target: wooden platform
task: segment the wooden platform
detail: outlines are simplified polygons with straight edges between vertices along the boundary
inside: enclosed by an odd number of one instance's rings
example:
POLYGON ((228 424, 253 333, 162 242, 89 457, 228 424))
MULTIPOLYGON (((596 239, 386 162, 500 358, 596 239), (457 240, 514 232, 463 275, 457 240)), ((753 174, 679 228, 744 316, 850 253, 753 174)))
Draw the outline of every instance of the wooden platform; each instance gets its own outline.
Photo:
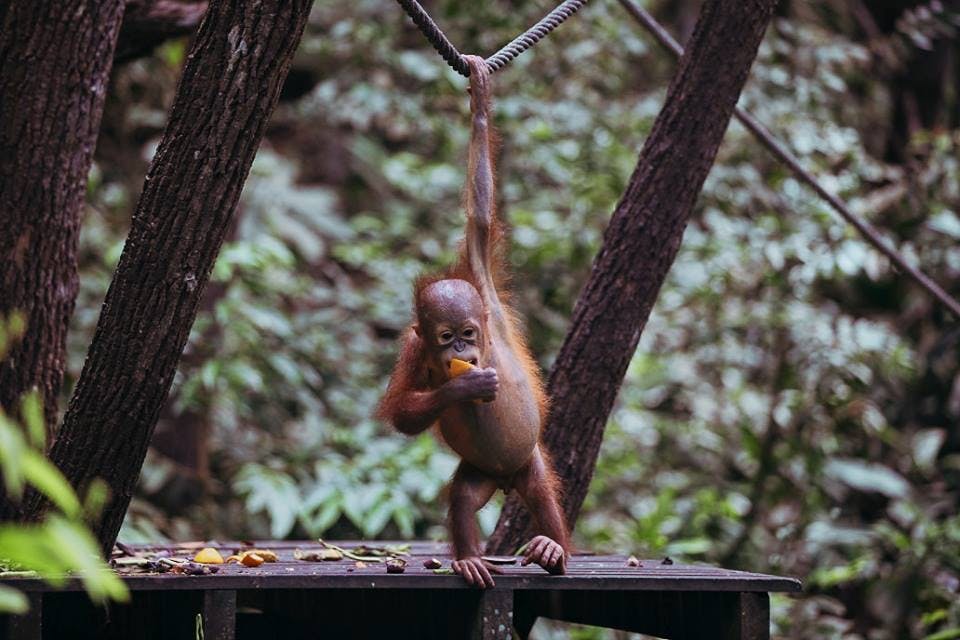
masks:
MULTIPOLYGON (((90 606, 75 580, 62 591, 54 591, 38 580, 14 578, 1 581, 29 592, 34 608, 26 618, 11 618, 5 626, 7 638, 193 638, 197 612, 203 615, 206 640, 238 638, 511 638, 514 631, 525 638, 538 616, 633 631, 676 640, 696 639, 769 639, 769 592, 797 592, 802 586, 794 579, 694 565, 664 564, 661 559, 642 559, 639 567, 628 566, 625 556, 573 556, 565 576, 549 576, 537 566, 506 565, 493 590, 470 589, 458 575, 440 575, 422 565, 431 556, 450 566, 446 544, 412 542, 405 573, 389 575, 381 562, 358 566, 354 560, 307 562, 293 559, 294 548, 319 549, 317 542, 256 542, 254 546, 276 550, 280 561, 254 568, 222 564, 214 575, 135 574, 123 576, 134 596, 130 604, 103 611, 90 606)), ((193 556, 194 549, 137 546, 135 551, 181 557, 193 556)), ((211 543, 226 555, 248 543, 211 543)), ((341 541, 340 546, 351 547, 359 543, 341 541)))

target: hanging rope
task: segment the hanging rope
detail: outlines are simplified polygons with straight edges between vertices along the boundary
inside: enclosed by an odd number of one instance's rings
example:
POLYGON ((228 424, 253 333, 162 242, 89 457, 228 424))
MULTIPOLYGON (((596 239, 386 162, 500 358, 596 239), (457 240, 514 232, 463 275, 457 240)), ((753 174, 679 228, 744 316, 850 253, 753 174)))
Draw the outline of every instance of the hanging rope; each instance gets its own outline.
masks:
POLYGON ((431 44, 448 64, 453 69, 465 77, 469 77, 469 68, 461 53, 456 48, 446 37, 429 15, 416 0, 396 0, 431 44))
POLYGON ((560 5, 537 23, 489 58, 486 61, 492 72, 496 72, 532 46, 577 12, 589 0, 567 0, 560 5))
MULTIPOLYGON (((541 40, 586 4, 589 0, 566 0, 538 22, 486 60, 491 73, 496 72, 541 40)), ((396 0, 431 44, 452 69, 464 77, 469 77, 469 68, 463 56, 449 40, 430 16, 416 0, 396 0)))

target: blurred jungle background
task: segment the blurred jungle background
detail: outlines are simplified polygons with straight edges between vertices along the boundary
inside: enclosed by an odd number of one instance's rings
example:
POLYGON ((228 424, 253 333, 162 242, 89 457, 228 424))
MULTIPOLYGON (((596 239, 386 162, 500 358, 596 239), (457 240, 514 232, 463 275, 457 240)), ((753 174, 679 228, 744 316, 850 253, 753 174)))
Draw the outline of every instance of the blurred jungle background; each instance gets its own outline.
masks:
MULTIPOLYGON (((623 386, 575 538, 580 547, 707 562, 804 578, 805 595, 773 598, 774 633, 788 638, 960 638, 960 327, 792 177, 734 121, 727 135, 623 386)), ((463 221, 460 203, 468 131, 465 83, 439 59, 396 6, 382 0, 318 1, 243 195, 236 223, 220 255, 121 535, 121 541, 260 537, 443 538, 444 488, 456 459, 431 436, 404 438, 371 418, 411 311, 411 279, 452 259, 463 221)), ((883 230, 905 255, 953 292, 960 291, 959 12, 946 1, 793 0, 780 3, 740 102, 794 150, 823 183, 883 230)), ((516 298, 541 367, 549 369, 606 224, 659 109, 675 64, 615 3, 597 0, 495 79, 503 208, 511 229, 516 298)), ((77 377, 127 231, 146 168, 162 131, 188 44, 176 39, 115 68, 98 144, 81 238, 81 292, 71 331, 66 394, 77 377)), ((435 0, 426 6, 464 52, 493 52, 553 5, 539 0, 435 0)), ((700 4, 697 0, 648 0, 645 4, 682 42, 691 32, 700 4)), ((540 626, 541 637, 607 637, 594 629, 540 626)), ((480 514, 486 533, 496 522, 499 502, 480 514)))

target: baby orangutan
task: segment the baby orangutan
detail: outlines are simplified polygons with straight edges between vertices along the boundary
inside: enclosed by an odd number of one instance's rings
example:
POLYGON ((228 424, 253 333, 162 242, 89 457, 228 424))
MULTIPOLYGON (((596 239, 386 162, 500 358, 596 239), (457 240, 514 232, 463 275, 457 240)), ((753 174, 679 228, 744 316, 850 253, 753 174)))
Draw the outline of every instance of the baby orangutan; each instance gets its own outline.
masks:
POLYGON ((569 546, 567 532, 557 497, 557 483, 546 454, 539 441, 547 403, 537 365, 532 358, 513 311, 501 298, 499 290, 505 271, 499 245, 503 234, 495 216, 489 71, 483 58, 468 55, 472 121, 465 200, 467 213, 466 236, 458 262, 443 275, 418 279, 414 290, 415 323, 404 336, 400 354, 378 414, 405 434, 417 434, 438 423, 444 440, 462 459, 451 484, 449 522, 454 554, 453 569, 471 585, 483 588, 494 586, 491 573, 502 573, 498 568, 482 560, 476 512, 486 504, 497 489, 516 490, 529 509, 541 533, 528 543, 523 564, 536 563, 552 574, 564 574, 569 546), (475 366, 457 378, 450 375, 450 363, 455 358, 475 366))

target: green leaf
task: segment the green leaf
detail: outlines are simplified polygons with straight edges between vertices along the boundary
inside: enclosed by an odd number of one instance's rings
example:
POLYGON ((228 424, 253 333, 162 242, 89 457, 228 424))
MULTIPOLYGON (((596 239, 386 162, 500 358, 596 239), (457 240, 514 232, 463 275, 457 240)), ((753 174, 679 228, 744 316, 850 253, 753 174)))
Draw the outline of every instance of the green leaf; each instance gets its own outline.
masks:
POLYGON ((916 433, 913 438, 912 446, 914 461, 919 468, 926 470, 931 470, 934 468, 938 454, 944 443, 946 438, 946 432, 942 429, 925 429, 916 433))
POLYGON ((15 310, 8 316, 7 323, 7 327, 8 335, 14 339, 17 339, 23 336, 25 332, 27 323, 25 314, 19 310, 15 310))
POLYGON ((44 524, 48 529, 55 549, 71 569, 78 572, 86 590, 93 601, 99 603, 109 600, 124 602, 129 601, 129 593, 125 584, 100 558, 98 545, 91 533, 78 524, 59 517, 53 516, 44 524))
POLYGON ((946 619, 949 612, 946 608, 941 608, 923 613, 921 617, 921 623, 925 626, 930 626, 946 619))
POLYGON ((169 66, 173 68, 178 68, 182 65, 185 55, 185 39, 181 39, 168 42, 160 46, 157 51, 157 55, 169 66))
POLYGON ((866 564, 864 560, 860 559, 848 564, 830 567, 821 567, 813 571, 808 578, 809 583, 825 589, 848 583, 859 579, 866 564))
POLYGON ((37 571, 45 581, 56 586, 65 583, 65 574, 70 568, 53 546, 46 524, 32 526, 8 525, 0 526, 0 559, 23 569, 37 571))
POLYGON ((25 594, 11 587, 0 584, 0 614, 8 614, 21 615, 25 613, 29 610, 29 602, 25 594))
POLYGON ((400 530, 401 535, 405 538, 411 538, 415 535, 414 524, 414 515, 412 510, 409 505, 401 505, 394 510, 393 519, 400 530))
POLYGON ((712 546, 711 540, 704 538, 692 538, 688 539, 674 541, 667 545, 666 550, 667 555, 684 556, 689 556, 702 555, 708 553, 712 546))
POLYGON ((960 239, 960 217, 955 213, 951 211, 943 211, 930 217, 927 223, 931 229, 949 236, 955 239, 960 239))
POLYGON ((85 519, 89 522, 97 518, 101 514, 109 496, 109 487, 106 482, 99 478, 95 478, 89 485, 86 496, 84 500, 83 511, 85 519))
POLYGON ((899 474, 884 466, 853 459, 838 459, 828 462, 824 470, 826 474, 855 489, 866 492, 878 492, 893 498, 904 498, 908 496, 910 491, 909 483, 899 474))
POLYGON ((34 451, 26 451, 23 458, 23 470, 26 480, 52 501, 64 514, 71 518, 78 517, 81 511, 81 505, 72 488, 58 468, 40 454, 34 451))
POLYGON ((366 537, 376 537, 383 529, 389 521, 394 509, 394 503, 388 498, 379 501, 371 510, 364 514, 363 523, 363 532, 366 537))
POLYGON ((23 492, 24 480, 22 465, 23 459, 27 446, 20 429, 0 411, 0 471, 2 471, 6 492, 9 497, 19 500, 23 492))
POLYGON ((270 518, 270 531, 273 538, 282 538, 289 534, 296 522, 300 500, 300 493, 296 484, 292 478, 285 474, 261 465, 247 464, 238 476, 236 486, 241 495, 246 495, 246 507, 252 513, 265 510, 270 518))
POLYGON ((31 445, 36 449, 43 450, 46 438, 46 428, 43 411, 43 407, 39 391, 34 389, 24 395, 21 401, 21 411, 22 417, 27 429, 31 445))
POLYGON ((342 511, 341 506, 341 498, 338 496, 323 504, 317 515, 310 521, 311 532, 318 536, 322 535, 325 531, 335 524, 340 517, 342 511))

